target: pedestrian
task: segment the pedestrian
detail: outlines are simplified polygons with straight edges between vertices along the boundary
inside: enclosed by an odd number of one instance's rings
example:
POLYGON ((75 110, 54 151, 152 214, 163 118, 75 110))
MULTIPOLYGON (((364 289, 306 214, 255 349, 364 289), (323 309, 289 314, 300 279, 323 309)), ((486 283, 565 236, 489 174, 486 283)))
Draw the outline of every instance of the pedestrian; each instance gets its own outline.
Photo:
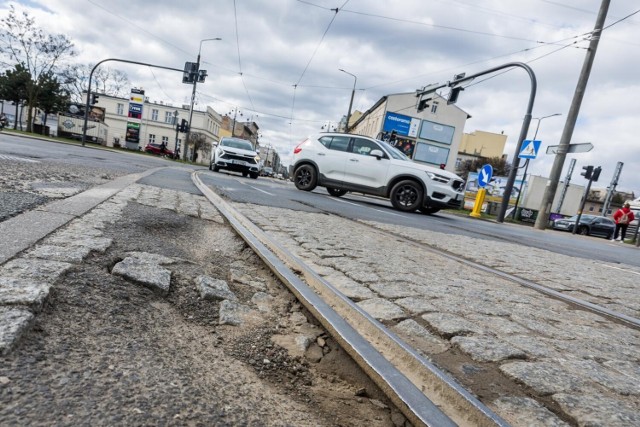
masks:
POLYGON ((613 218, 616 224, 614 235, 612 241, 619 241, 624 242, 625 237, 628 226, 635 218, 633 211, 631 211, 629 203, 625 203, 623 207, 617 210, 613 216, 613 218))

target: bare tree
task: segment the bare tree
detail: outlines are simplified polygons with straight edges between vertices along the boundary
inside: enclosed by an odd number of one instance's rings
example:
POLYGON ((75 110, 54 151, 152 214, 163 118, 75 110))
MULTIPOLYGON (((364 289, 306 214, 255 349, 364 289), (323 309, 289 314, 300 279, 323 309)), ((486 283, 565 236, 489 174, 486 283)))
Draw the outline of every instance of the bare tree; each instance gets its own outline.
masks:
MULTIPOLYGON (((126 73, 118 70, 113 70, 106 67, 99 67, 95 71, 92 77, 93 90, 108 95, 118 97, 126 97, 130 88, 130 82, 126 73)), ((72 64, 62 71, 61 75, 65 88, 70 92, 73 102, 85 102, 88 89, 88 78, 95 64, 72 64)))
MULTIPOLYGON (((36 105, 40 89, 39 83, 46 76, 56 72, 62 61, 75 55, 72 42, 64 35, 60 34, 54 35, 46 34, 36 26, 35 19, 31 17, 25 12, 19 15, 11 4, 8 16, 0 20, 0 53, 11 61, 22 65, 31 74, 31 81, 27 88, 26 103, 28 105, 27 128, 28 133, 32 131, 32 125, 33 109, 36 105)), ((5 65, 9 64, 5 61, 5 65)))

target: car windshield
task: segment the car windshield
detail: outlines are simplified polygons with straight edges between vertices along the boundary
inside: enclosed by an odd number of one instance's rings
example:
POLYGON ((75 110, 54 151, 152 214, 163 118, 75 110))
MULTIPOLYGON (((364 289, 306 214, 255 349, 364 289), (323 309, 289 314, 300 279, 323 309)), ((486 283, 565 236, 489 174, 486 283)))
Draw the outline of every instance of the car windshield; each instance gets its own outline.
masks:
POLYGON ((378 140, 378 142, 382 143, 384 147, 387 151, 394 159, 401 160, 406 160, 406 161, 410 160, 406 155, 396 148, 390 145, 388 142, 384 141, 378 140))
POLYGON ((226 139, 221 142, 220 146, 227 146, 233 148, 248 150, 253 151, 253 147, 252 146, 248 141, 236 139, 226 139))

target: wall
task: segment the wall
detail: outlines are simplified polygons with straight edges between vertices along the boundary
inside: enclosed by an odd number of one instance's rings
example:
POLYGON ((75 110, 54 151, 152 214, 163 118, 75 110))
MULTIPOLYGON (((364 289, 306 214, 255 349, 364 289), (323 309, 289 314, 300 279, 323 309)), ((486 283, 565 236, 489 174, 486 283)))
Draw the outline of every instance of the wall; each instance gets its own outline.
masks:
MULTIPOLYGON (((548 178, 537 176, 530 176, 527 180, 527 188, 524 195, 524 200, 521 198, 520 206, 524 208, 535 210, 539 210, 541 205, 545 189, 549 181, 548 178)), ((578 213, 584 192, 586 187, 570 183, 564 198, 560 213, 566 216, 572 216, 578 213)), ((564 182, 560 182, 558 186, 552 206, 551 212, 556 214, 556 209, 561 195, 564 182)))

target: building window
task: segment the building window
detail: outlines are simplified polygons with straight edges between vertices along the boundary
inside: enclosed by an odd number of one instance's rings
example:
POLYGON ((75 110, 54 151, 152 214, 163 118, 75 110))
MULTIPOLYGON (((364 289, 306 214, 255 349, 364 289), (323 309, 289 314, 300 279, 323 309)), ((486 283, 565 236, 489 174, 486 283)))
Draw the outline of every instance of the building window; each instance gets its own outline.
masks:
POLYGON ((167 111, 166 113, 165 111, 165 123, 173 124, 174 122, 174 116, 172 112, 167 111))
POLYGON ((116 113, 118 115, 124 115, 124 104, 120 103, 117 104, 116 113))
POLYGON ((169 137, 167 136, 162 136, 162 144, 164 145, 168 145, 169 139, 169 137))
POLYGON ((151 144, 155 143, 155 138, 157 137, 153 134, 149 134, 149 143, 151 144))
POLYGON ((158 119, 159 111, 156 109, 152 109, 151 116, 151 120, 154 121, 158 121, 158 119))

